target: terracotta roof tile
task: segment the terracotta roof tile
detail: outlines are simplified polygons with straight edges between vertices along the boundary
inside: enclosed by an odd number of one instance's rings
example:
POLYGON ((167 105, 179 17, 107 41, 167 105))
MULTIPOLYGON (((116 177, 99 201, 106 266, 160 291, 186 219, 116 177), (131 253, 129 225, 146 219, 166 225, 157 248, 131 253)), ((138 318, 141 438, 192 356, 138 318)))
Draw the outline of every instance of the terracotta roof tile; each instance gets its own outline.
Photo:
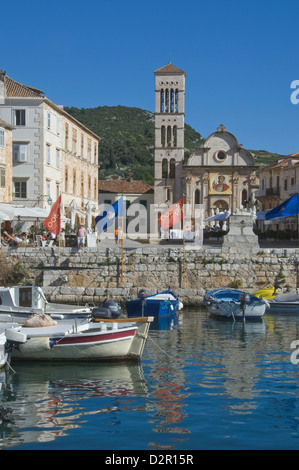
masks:
POLYGON ((155 74, 184 74, 186 77, 186 73, 183 70, 176 67, 170 63, 161 68, 154 71, 155 74))
POLYGON ((13 80, 7 76, 5 78, 6 96, 12 98, 12 97, 33 98, 44 98, 44 92, 35 88, 21 84, 13 80))
MULTIPOLYGON (((295 153, 284 157, 282 157, 271 164, 266 168, 272 169, 277 168, 287 167, 290 159, 293 160, 299 160, 299 154, 299 153, 295 153)), ((298 164, 299 162, 299 161, 297 163, 293 162, 293 164, 298 164)))
POLYGON ((154 190, 153 187, 147 184, 142 181, 130 180, 131 181, 125 180, 118 180, 120 179, 115 180, 109 179, 111 180, 99 180, 99 192, 107 192, 121 194, 138 194, 153 193, 154 190))
POLYGON ((0 120, 0 127, 4 127, 9 129, 13 129, 15 127, 5 121, 1 119, 0 120))

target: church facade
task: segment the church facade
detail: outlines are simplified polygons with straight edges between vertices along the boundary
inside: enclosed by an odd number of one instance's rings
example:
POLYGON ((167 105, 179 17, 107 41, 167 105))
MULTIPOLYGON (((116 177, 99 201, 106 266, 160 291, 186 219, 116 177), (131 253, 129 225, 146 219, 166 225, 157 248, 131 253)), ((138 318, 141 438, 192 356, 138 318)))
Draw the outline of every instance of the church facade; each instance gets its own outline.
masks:
POLYGON ((184 162, 185 80, 187 74, 170 63, 154 72, 155 78, 155 204, 165 204, 169 207, 183 196, 192 212, 199 204, 203 205, 205 218, 211 214, 212 209, 229 210, 233 212, 240 207, 249 207, 253 194, 258 188, 258 181, 254 156, 249 150, 244 149, 234 136, 222 125, 206 139, 204 144, 199 148, 184 162))

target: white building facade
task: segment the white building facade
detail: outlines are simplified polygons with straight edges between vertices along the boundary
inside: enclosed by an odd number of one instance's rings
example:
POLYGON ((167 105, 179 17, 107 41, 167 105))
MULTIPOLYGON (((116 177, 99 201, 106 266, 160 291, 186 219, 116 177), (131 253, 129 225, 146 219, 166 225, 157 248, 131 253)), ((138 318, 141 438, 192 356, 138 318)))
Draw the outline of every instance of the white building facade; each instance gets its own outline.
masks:
POLYGON ((12 174, 13 184, 12 203, 31 207, 41 207, 50 209, 52 203, 62 194, 64 208, 68 217, 72 201, 84 215, 86 204, 98 208, 98 146, 100 138, 64 111, 62 107, 56 105, 47 98, 41 90, 21 84, 8 77, 4 71, 0 71, 0 118, 13 126, 13 167, 12 174))

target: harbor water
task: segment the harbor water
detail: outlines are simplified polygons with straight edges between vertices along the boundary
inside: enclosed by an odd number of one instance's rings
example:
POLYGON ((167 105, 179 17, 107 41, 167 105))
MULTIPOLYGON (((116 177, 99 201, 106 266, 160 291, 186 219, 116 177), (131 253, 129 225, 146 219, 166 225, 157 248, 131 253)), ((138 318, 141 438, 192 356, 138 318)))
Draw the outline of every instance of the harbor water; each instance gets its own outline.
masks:
POLYGON ((151 329, 141 364, 127 363, 107 364, 57 363, 13 363, 9 376, 0 371, 0 408, 9 410, 9 421, 0 421, 0 450, 66 450, 139 451, 185 451, 207 449, 299 449, 299 364, 295 341, 299 339, 299 315, 266 314, 260 322, 236 322, 212 319, 206 310, 184 309, 177 324, 164 329, 151 329))

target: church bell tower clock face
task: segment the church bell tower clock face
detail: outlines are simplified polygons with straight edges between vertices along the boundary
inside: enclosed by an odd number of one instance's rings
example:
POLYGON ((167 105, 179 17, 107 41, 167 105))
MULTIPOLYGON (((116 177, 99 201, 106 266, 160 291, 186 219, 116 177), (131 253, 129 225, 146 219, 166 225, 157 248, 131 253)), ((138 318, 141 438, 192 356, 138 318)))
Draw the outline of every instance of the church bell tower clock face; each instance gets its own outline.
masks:
POLYGON ((169 63, 169 64, 159 69, 154 72, 155 76, 155 203, 169 205, 176 201, 182 197, 182 174, 184 155, 184 130, 185 108, 185 81, 186 75, 184 71, 169 63))

